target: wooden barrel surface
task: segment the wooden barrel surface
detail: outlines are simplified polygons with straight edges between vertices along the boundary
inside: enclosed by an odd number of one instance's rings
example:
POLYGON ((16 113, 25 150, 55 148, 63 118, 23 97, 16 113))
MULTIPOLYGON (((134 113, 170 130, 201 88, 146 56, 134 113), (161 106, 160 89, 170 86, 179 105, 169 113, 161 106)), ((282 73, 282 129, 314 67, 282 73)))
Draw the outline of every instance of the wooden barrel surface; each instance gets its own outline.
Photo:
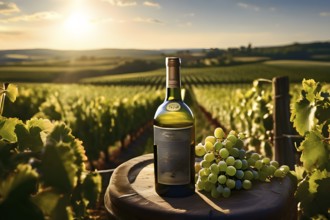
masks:
POLYGON ((247 190, 233 191, 229 198, 223 198, 215 199, 206 194, 197 191, 194 195, 182 198, 171 198, 161 197, 154 191, 154 179, 153 154, 147 154, 130 160, 119 166, 114 172, 112 176, 104 198, 106 209, 118 219, 128 219, 132 220, 137 219, 167 220, 200 219, 279 219, 293 219, 296 215, 296 205, 293 198, 294 185, 288 177, 281 179, 274 179, 270 183, 258 182, 253 182, 253 186, 251 190, 247 190))

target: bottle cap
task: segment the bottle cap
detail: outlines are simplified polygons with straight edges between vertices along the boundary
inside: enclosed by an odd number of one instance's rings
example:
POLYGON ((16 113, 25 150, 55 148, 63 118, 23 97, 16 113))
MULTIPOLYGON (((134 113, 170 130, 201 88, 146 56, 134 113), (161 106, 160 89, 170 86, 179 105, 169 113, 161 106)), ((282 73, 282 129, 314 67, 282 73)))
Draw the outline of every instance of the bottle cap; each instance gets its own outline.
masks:
POLYGON ((166 57, 166 66, 172 67, 181 66, 181 59, 178 57, 166 57))

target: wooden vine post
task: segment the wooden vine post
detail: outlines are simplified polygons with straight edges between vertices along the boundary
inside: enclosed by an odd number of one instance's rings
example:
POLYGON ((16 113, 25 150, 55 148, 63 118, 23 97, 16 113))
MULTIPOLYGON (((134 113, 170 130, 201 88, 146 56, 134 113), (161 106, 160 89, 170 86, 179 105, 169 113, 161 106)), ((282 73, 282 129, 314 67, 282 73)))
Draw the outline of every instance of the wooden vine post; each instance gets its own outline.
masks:
POLYGON ((284 77, 279 77, 273 78, 273 93, 274 107, 273 111, 274 127, 274 140, 275 154, 275 158, 280 164, 284 164, 289 165, 290 169, 294 169, 295 159, 295 152, 293 144, 290 136, 292 133, 292 126, 290 122, 290 107, 289 84, 289 80, 286 76, 284 77))

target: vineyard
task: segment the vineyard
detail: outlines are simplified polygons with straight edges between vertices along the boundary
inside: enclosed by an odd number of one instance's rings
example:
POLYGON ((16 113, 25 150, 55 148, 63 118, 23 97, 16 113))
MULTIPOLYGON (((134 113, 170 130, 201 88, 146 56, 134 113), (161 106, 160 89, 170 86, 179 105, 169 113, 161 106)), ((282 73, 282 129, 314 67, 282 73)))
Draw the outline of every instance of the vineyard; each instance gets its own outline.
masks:
MULTIPOLYGON (((35 219, 43 219, 43 215, 48 216, 52 219, 84 219, 91 214, 90 210, 96 205, 101 189, 101 177, 95 170, 114 168, 125 160, 120 159, 123 154, 129 154, 125 159, 152 152, 152 122, 155 111, 164 98, 165 79, 163 70, 83 79, 81 84, 17 84, 18 91, 11 83, 1 90, 1 107, 3 111, 0 124, 0 179, 3 183, 0 187, 0 211, 8 214, 8 218, 13 217, 19 218, 25 215, 35 219), (22 209, 29 206, 31 210, 14 214, 16 209, 22 209), (44 161, 51 161, 58 166, 52 167, 44 161), (11 207, 15 203, 19 204, 14 211, 11 207)), ((300 141, 296 143, 300 161, 297 161, 296 174, 298 185, 296 194, 302 216, 307 219, 317 215, 322 219, 329 217, 329 175, 330 165, 329 160, 330 104, 329 85, 324 85, 311 80, 302 80, 302 78, 313 78, 321 82, 329 82, 328 68, 316 68, 311 64, 304 67, 305 72, 302 76, 296 73, 301 67, 284 68, 283 64, 275 63, 255 64, 227 67, 198 68, 183 70, 182 81, 186 88, 182 92, 187 103, 191 106, 196 118, 196 142, 199 143, 217 127, 221 127, 227 132, 233 130, 245 133, 245 148, 271 158, 274 154, 273 138, 274 132, 273 122, 274 102, 271 80, 274 76, 288 75, 292 83, 290 88, 291 102, 291 121, 296 130, 295 135, 300 137, 300 141)))

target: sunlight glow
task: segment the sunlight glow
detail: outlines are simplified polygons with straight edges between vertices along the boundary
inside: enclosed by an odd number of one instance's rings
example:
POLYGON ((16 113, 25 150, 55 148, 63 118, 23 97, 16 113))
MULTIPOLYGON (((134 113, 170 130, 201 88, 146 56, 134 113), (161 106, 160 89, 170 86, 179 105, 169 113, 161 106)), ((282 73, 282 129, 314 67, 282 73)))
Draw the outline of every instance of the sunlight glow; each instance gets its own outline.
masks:
POLYGON ((92 23, 91 23, 89 18, 87 14, 82 11, 76 11, 72 13, 65 22, 65 28, 67 32, 70 37, 77 37, 77 36, 81 37, 81 35, 86 34, 90 31, 92 27, 92 23))

